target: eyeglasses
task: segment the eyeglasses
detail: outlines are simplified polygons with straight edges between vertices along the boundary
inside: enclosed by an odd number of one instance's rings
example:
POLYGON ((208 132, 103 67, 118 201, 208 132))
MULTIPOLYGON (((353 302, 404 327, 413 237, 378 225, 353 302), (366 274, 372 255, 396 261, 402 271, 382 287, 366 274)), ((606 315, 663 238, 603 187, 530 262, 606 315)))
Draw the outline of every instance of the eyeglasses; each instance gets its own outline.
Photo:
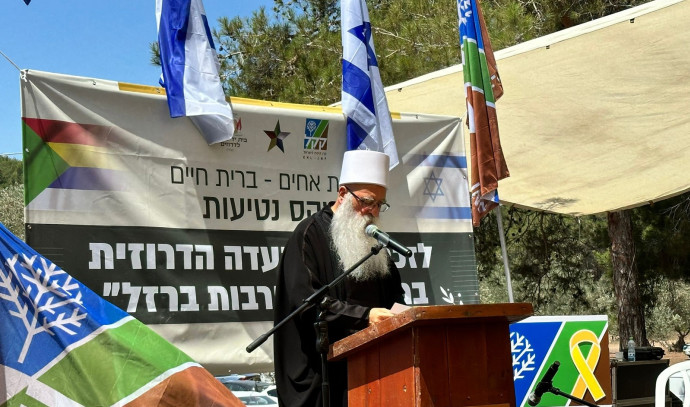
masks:
POLYGON ((391 206, 384 200, 378 202, 371 198, 366 197, 364 198, 357 195, 352 191, 349 187, 345 186, 348 192, 356 198, 362 205, 362 206, 371 210, 375 207, 378 207, 379 212, 384 212, 388 210, 391 206))

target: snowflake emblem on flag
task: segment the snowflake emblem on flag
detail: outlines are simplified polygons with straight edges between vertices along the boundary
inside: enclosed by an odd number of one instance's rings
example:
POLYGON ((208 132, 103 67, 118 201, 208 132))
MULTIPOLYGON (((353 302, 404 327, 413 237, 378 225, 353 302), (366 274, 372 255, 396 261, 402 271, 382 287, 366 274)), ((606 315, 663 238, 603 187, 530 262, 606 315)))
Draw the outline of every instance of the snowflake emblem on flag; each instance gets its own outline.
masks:
POLYGON ((9 268, 0 267, 0 299, 10 303, 9 310, 10 315, 21 320, 26 330, 26 335, 22 349, 18 359, 18 363, 23 363, 33 340, 38 335, 44 333, 54 335, 59 330, 69 335, 76 335, 75 329, 81 327, 82 321, 87 316, 82 303, 82 294, 79 289, 80 285, 67 273, 43 257, 35 255, 30 257, 25 254, 15 255, 6 259, 5 265, 9 268))
POLYGON ((460 25, 467 25, 468 19, 471 18, 472 14, 471 0, 458 0, 458 13, 460 25))
POLYGON ((524 378, 524 373, 535 369, 535 362, 536 356, 530 343, 525 336, 515 332, 511 332, 510 336, 511 344, 512 363, 514 376, 514 381, 524 378))

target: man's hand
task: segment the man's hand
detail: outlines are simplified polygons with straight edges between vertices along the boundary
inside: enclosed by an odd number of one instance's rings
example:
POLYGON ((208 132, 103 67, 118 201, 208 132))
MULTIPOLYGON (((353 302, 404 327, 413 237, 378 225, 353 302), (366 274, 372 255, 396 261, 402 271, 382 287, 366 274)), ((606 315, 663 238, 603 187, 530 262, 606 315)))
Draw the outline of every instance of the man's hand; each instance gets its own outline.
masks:
POLYGON ((384 308, 372 308, 369 313, 369 324, 370 326, 377 323, 389 318, 395 314, 388 309, 384 308))

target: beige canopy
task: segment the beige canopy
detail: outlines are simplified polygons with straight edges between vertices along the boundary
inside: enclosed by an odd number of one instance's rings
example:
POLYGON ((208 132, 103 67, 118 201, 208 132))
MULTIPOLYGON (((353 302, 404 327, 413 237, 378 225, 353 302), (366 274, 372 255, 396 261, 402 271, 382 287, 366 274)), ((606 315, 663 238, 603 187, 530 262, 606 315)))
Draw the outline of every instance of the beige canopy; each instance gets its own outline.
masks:
MULTIPOLYGON (((671 197, 690 190, 690 1, 658 0, 641 6, 502 50, 495 53, 505 93, 497 104, 501 140, 511 176, 498 184, 501 202, 526 208, 579 216, 631 208, 671 197)), ((460 116, 465 114, 462 68, 458 65, 386 88, 390 110, 460 116)))

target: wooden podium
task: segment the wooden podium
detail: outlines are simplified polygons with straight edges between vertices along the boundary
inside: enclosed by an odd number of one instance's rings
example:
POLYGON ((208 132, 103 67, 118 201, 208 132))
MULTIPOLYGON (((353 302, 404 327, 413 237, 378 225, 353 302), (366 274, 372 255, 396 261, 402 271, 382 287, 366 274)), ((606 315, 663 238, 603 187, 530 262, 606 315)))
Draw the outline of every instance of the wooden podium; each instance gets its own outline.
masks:
POLYGON ((332 344, 329 354, 331 360, 347 358, 348 372, 348 406, 445 407, 515 407, 509 324, 530 316, 533 312, 532 305, 527 303, 505 304, 426 306, 413 307, 391 318, 332 344))

